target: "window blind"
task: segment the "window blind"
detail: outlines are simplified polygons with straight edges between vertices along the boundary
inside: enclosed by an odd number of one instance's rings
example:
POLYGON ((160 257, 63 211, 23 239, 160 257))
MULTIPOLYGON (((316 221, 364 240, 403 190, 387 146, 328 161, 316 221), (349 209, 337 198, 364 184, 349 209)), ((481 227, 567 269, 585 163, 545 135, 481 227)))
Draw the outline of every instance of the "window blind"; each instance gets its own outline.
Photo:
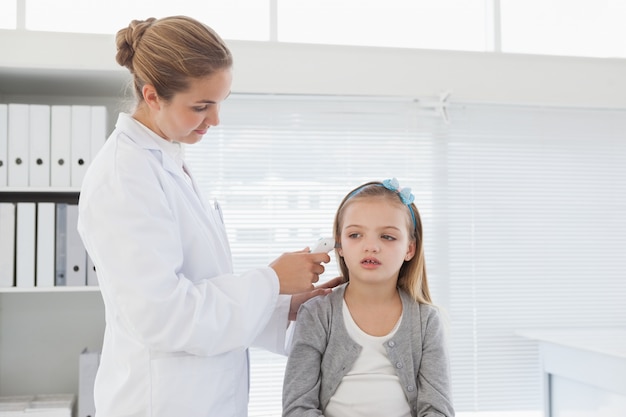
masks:
MULTIPOLYGON (((362 182, 397 176, 403 186, 412 187, 423 222, 428 277, 435 303, 440 306, 448 321, 454 401, 459 415, 470 412, 541 410, 540 360, 536 344, 515 334, 528 328, 626 326, 626 280, 621 279, 626 263, 622 254, 625 245, 626 169, 625 111, 468 104, 456 103, 448 106, 449 124, 414 100, 355 97, 233 95, 223 104, 220 126, 213 128, 201 143, 186 148, 187 160, 207 198, 220 200, 233 253, 235 272, 268 264, 282 252, 301 249, 323 236, 331 236, 334 212, 344 194, 362 182)), ((281 408, 283 357, 252 348, 250 416, 279 416, 281 408)), ((323 279, 335 276, 338 271, 332 258, 323 279)))
POLYGON ((522 329, 549 328, 619 327, 626 325, 626 290, 624 249, 626 245, 626 111, 616 110, 538 108, 517 106, 467 105, 450 109, 452 122, 447 133, 447 173, 446 206, 437 209, 447 213, 448 245, 446 254, 449 266, 452 363, 455 403, 463 410, 522 410, 541 409, 540 361, 535 343, 519 337, 515 332, 522 329))

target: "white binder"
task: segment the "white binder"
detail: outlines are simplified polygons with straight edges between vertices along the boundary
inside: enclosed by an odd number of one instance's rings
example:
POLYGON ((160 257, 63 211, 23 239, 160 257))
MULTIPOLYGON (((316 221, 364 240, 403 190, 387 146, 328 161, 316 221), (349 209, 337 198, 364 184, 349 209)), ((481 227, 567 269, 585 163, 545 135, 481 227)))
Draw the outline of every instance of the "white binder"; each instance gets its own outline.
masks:
POLYGON ((90 160, 93 160, 96 155, 104 144, 106 140, 107 128, 106 129, 107 121, 107 112, 105 106, 91 106, 91 130, 90 153, 90 160))
POLYGON ((29 105, 25 104, 8 104, 8 159, 9 161, 7 174, 8 182, 8 186, 15 187, 27 187, 29 183, 29 105))
POLYGON ((55 279, 55 212, 55 203, 49 202, 41 202, 37 204, 37 221, 36 260, 36 287, 53 287, 55 279))
POLYGON ((50 106, 46 105, 29 105, 29 139, 30 143, 29 158, 29 185, 35 187, 50 187, 50 106))
POLYGON ((51 108, 51 147, 50 154, 51 158, 50 165, 50 182, 52 187, 70 187, 71 183, 71 176, 70 172, 71 166, 71 156, 70 152, 71 136, 71 107, 68 105, 53 105, 51 108))
POLYGON ((58 203, 56 206, 56 227, 55 250, 55 286, 66 286, 66 273, 67 251, 67 241, 66 237, 67 231, 67 203, 58 203))
POLYGON ((83 105, 72 105, 71 110, 71 142, 70 146, 71 160, 71 166, 70 170, 71 176, 71 186, 78 188, 80 187, 88 165, 90 161, 91 157, 90 145, 91 141, 91 107, 83 105))
POLYGON ((0 187, 4 187, 7 186, 8 149, 8 106, 5 104, 0 104, 0 187))
POLYGON ((15 261, 16 286, 23 288, 35 287, 35 272, 36 220, 36 203, 32 202, 17 202, 16 227, 16 263, 15 261))
POLYGON ((100 362, 100 352, 95 351, 91 351, 85 348, 80 355, 79 360, 79 377, 78 400, 78 417, 95 417, 94 390, 95 379, 100 362))
POLYGON ((86 270, 87 262, 87 254, 77 229, 78 215, 78 205, 74 204, 67 204, 66 233, 66 286, 85 286, 87 278, 86 270))
POLYGON ((14 265, 15 243, 15 203, 9 202, 4 203, 0 203, 0 287, 10 287, 14 286, 14 273, 15 269, 14 265))
POLYGON ((87 285, 90 286, 98 286, 98 283, 96 269, 91 257, 87 254, 87 285))

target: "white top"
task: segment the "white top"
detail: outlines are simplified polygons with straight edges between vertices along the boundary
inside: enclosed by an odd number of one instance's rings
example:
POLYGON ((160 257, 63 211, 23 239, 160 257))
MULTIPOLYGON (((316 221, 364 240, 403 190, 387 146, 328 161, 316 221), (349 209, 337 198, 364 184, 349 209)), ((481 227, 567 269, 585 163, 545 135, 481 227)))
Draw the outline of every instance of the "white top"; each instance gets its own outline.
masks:
POLYGON ((363 347, 362 351, 351 370, 344 377, 335 393, 331 398, 324 412, 326 417, 411 417, 410 409, 394 367, 389 360, 383 343, 393 337, 401 322, 401 317, 391 332, 387 335, 379 337, 369 335, 359 328, 353 319, 344 300, 343 305, 343 316, 348 333, 353 340, 363 347))

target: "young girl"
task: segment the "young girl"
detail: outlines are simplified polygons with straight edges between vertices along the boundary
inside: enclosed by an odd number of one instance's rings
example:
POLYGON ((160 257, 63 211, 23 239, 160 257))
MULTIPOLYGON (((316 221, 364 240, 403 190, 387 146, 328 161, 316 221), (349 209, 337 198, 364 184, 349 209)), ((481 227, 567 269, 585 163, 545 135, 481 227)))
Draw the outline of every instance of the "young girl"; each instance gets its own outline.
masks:
POLYGON ((302 305, 298 313, 293 342, 285 373, 283 396, 283 416, 367 417, 454 416, 451 394, 448 357, 442 321, 437 309, 431 303, 425 267, 421 220, 409 188, 401 189, 396 178, 379 182, 369 182, 351 191, 339 205, 334 222, 334 237, 338 247, 336 254, 345 283, 328 296, 311 300, 302 305))

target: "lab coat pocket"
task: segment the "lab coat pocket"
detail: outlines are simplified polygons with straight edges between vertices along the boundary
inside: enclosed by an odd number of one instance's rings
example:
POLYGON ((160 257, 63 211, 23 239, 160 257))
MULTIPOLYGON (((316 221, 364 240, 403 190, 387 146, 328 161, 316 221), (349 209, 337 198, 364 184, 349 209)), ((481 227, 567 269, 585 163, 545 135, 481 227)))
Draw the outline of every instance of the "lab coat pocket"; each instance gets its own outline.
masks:
POLYGON ((213 416, 218 409, 221 415, 227 416, 235 414, 234 410, 228 410, 233 406, 232 393, 225 387, 233 387, 233 376, 224 365, 219 363, 219 357, 205 357, 179 353, 151 359, 151 374, 152 388, 151 392, 152 416, 170 416, 203 417, 213 416))

